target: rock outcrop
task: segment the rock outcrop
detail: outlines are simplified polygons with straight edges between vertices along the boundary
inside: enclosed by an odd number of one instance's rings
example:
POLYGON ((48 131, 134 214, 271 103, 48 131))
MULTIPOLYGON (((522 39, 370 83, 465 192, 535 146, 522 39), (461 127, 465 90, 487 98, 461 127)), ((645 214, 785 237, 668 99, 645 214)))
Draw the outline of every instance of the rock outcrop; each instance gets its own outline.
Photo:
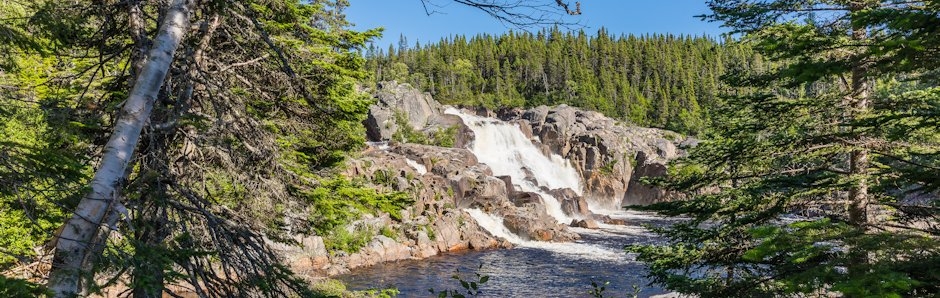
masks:
POLYGON ((432 98, 429 93, 419 91, 408 84, 400 84, 394 81, 378 82, 376 88, 373 93, 377 103, 371 107, 367 119, 363 122, 367 132, 367 138, 371 141, 389 141, 399 128, 399 124, 396 118, 396 113, 402 113, 412 129, 421 130, 439 127, 448 127, 460 124, 460 119, 452 115, 442 115, 442 106, 432 98))
POLYGON ((565 105, 554 107, 541 106, 527 110, 517 109, 505 109, 498 112, 497 116, 502 120, 518 124, 522 130, 543 146, 544 151, 557 154, 569 160, 582 176, 584 195, 593 205, 611 209, 619 208, 624 205, 645 204, 671 199, 669 194, 647 187, 639 183, 638 179, 647 176, 656 176, 665 174, 665 163, 680 156, 683 152, 678 149, 680 143, 687 144, 694 144, 694 139, 682 137, 678 134, 667 130, 629 126, 596 112, 583 110, 565 105))

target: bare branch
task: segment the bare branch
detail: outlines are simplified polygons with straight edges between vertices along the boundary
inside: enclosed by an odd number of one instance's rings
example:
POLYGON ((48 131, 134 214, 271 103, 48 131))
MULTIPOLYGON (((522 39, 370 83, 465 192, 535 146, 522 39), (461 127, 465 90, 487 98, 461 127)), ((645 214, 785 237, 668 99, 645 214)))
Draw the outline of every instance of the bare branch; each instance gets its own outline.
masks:
MULTIPOLYGON (((581 1, 575 1, 573 10, 570 4, 562 0, 540 0, 536 1, 514 0, 450 0, 456 3, 480 10, 499 21, 505 25, 518 28, 525 28, 535 26, 547 25, 574 26, 580 23, 566 19, 567 16, 574 16, 581 15, 581 1)), ((429 15, 439 12, 429 7, 443 7, 443 5, 436 4, 434 0, 421 0, 425 12, 429 15)))

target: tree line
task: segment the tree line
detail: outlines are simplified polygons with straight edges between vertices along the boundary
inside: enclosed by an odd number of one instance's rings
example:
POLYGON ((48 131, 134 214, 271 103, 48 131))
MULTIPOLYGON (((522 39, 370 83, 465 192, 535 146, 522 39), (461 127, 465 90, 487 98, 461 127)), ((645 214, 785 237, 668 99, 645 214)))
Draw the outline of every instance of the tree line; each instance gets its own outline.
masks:
POLYGON ((432 43, 411 45, 403 35, 397 47, 391 45, 385 50, 372 45, 366 50, 367 68, 377 80, 395 80, 409 83, 430 93, 444 103, 495 108, 566 104, 598 111, 636 125, 666 128, 689 134, 701 133, 707 124, 710 110, 715 104, 715 95, 726 90, 719 79, 727 72, 767 67, 765 60, 747 47, 739 46, 730 39, 717 40, 710 37, 665 34, 631 35, 613 35, 603 28, 590 35, 583 30, 563 32, 558 26, 536 32, 510 32, 500 35, 481 34, 470 37, 457 35, 432 43))

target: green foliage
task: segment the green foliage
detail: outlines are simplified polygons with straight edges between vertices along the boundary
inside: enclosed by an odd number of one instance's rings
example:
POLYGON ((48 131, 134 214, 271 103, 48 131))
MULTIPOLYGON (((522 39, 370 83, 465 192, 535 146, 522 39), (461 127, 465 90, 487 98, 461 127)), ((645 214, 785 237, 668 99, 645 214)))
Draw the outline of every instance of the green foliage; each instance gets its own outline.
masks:
MULTIPOLYGON (((0 271, 19 261, 27 261, 34 256, 34 248, 48 241, 50 232, 58 228, 68 215, 67 210, 75 206, 90 175, 92 169, 88 163, 93 139, 103 136, 98 128, 99 122, 108 119, 97 111, 89 111, 82 106, 83 99, 78 98, 79 86, 87 76, 77 75, 69 79, 61 79, 59 86, 50 86, 44 83, 87 66, 87 60, 75 59, 74 64, 64 65, 51 58, 18 51, 11 51, 4 59, 12 59, 17 66, 13 72, 0 72, 0 99, 0 188, 0 271)), ((12 11, 0 9, 0 17, 12 11)), ((0 49, 5 46, 0 39, 0 49)), ((8 2, 0 5, 16 5, 8 2)))
POLYGON ((423 228, 427 234, 430 241, 436 241, 436 235, 434 230, 432 226, 428 225, 424 225, 423 228))
POLYGON ((598 298, 604 298, 603 292, 606 291, 606 286, 610 283, 609 281, 605 282, 602 284, 598 284, 596 281, 592 280, 591 282, 592 290, 587 293, 591 295, 591 297, 598 298))
POLYGON ((328 252, 336 252, 341 251, 349 253, 356 253, 370 241, 376 234, 370 227, 354 227, 353 231, 349 231, 347 227, 339 226, 328 232, 320 235, 324 235, 324 244, 328 252))
MULTIPOLYGON (((597 281, 593 280, 592 279, 591 284, 592 289, 588 293, 591 297, 600 298, 608 297, 603 295, 606 290, 606 287, 611 283, 607 281, 600 285, 597 281)), ((639 297, 640 287, 636 285, 633 285, 633 292, 631 297, 635 298, 639 297)))
POLYGON ((312 283, 311 287, 313 292, 313 297, 322 298, 387 298, 396 297, 400 293, 396 288, 376 289, 357 291, 349 291, 341 281, 327 278, 312 283))
POLYGON ((409 124, 408 116, 402 111, 396 110, 394 114, 396 125, 397 123, 398 128, 391 139, 405 143, 428 144, 428 137, 424 133, 417 130, 409 124))
POLYGON ((379 234, 387 237, 393 239, 397 239, 399 236, 398 232, 397 232, 392 228, 388 226, 382 226, 380 229, 379 234))
POLYGON ((341 281, 333 279, 324 279, 312 283, 311 287, 313 291, 317 297, 343 297, 348 291, 345 285, 341 281))
POLYGON ((393 219, 401 220, 401 211, 413 202, 413 198, 406 193, 396 192, 384 193, 372 188, 350 180, 344 177, 336 177, 322 180, 317 186, 309 190, 304 190, 302 194, 310 204, 311 213, 309 217, 311 228, 317 235, 327 235, 339 228, 343 227, 365 214, 375 214, 382 212, 389 214, 393 219))
POLYGON ((432 145, 442 147, 454 147, 458 130, 458 126, 452 126, 445 128, 439 128, 431 132, 429 139, 429 145, 432 145))
POLYGON ((427 45, 384 52, 373 47, 367 52, 367 68, 375 74, 375 80, 403 80, 434 95, 440 101, 450 104, 487 107, 491 109, 565 104, 593 110, 643 126, 663 127, 689 134, 701 133, 708 121, 709 111, 715 104, 715 94, 722 87, 718 78, 737 65, 744 64, 748 67, 759 67, 764 61, 747 48, 726 41, 720 42, 710 38, 672 35, 614 36, 602 27, 591 37, 583 31, 565 32, 557 27, 535 32, 511 32, 496 36, 485 34, 470 37, 456 36, 427 45), (406 70, 411 72, 410 77, 401 75, 406 70))
POLYGON ((614 167, 616 164, 617 160, 614 159, 602 165, 599 169, 602 174, 608 175, 612 175, 614 171, 614 167))
MULTIPOLYGON (((449 297, 456 298, 462 298, 482 295, 483 291, 479 288, 489 281, 489 276, 480 274, 479 272, 474 272, 475 278, 468 280, 461 276, 458 268, 455 273, 451 278, 459 282, 462 290, 453 289, 449 290, 436 291, 432 288, 428 290, 432 295, 441 298, 449 297)), ((482 263, 478 268, 478 270, 482 269, 482 263)))
POLYGON ((19 279, 10 278, 0 274, 0 296, 5 297, 46 297, 51 296, 51 293, 42 285, 19 279))
POLYGON ((816 296, 836 292, 847 297, 928 297, 940 294, 940 276, 922 273, 923 267, 940 266, 940 230, 918 226, 920 220, 935 222, 937 215, 935 191, 938 148, 936 79, 932 74, 940 64, 931 51, 940 48, 940 37, 921 32, 937 32, 940 19, 936 3, 918 2, 899 7, 891 1, 763 1, 709 0, 713 13, 704 18, 722 22, 743 36, 740 42, 773 62, 763 67, 740 68, 724 78, 735 91, 716 99, 705 141, 670 167, 669 178, 649 181, 660 186, 691 194, 691 200, 657 204, 643 209, 690 217, 689 221, 654 230, 672 240, 667 246, 645 245, 629 247, 648 265, 652 281, 675 291, 703 297, 816 296), (920 197, 920 203, 909 198, 920 197))
MULTIPOLYGON (((304 287, 266 246, 268 240, 280 241, 284 231, 308 228, 326 233, 364 213, 386 212, 397 218, 409 199, 401 194, 380 195, 345 182, 330 182, 348 152, 362 148, 364 139, 362 123, 372 99, 357 90, 356 84, 368 76, 359 50, 381 30, 352 31, 342 12, 347 1, 223 1, 191 3, 192 28, 182 42, 150 114, 135 155, 126 157, 131 165, 116 195, 128 209, 128 220, 119 222, 96 263, 89 280, 125 283, 140 292, 173 284, 233 296, 284 296, 305 294, 304 287), (284 217, 286 206, 322 207, 324 217, 286 229, 284 217), (239 272, 237 277, 216 274, 220 265, 239 272), (118 272, 120 280, 103 275, 118 272)), ((166 8, 166 1, 113 2, 109 1, 0 1, 0 123, 0 272, 18 262, 32 262, 33 250, 48 241, 86 191, 85 186, 101 153, 136 74, 138 63, 156 32, 166 8), (133 27, 133 8, 142 11, 140 28, 133 27)), ((348 234, 341 247, 355 247, 358 238, 348 234)), ((93 293, 102 286, 89 281, 85 286, 93 293)), ((1 289, 14 286, 5 279, 1 289)))

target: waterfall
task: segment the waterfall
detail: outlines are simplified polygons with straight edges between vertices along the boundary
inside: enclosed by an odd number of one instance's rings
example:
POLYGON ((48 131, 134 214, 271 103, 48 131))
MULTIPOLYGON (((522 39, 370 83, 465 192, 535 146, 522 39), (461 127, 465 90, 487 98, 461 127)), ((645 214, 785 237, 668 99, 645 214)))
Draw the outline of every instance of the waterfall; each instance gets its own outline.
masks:
POLYGON ((550 189, 569 188, 580 195, 582 191, 579 175, 567 160, 555 154, 545 155, 516 126, 497 119, 470 115, 453 108, 448 108, 444 113, 459 116, 463 121, 475 134, 475 139, 470 149, 481 163, 487 164, 492 170, 495 175, 507 175, 511 177, 513 182, 523 191, 537 193, 542 197, 547 213, 561 223, 566 224, 573 220, 563 212, 559 200, 541 190, 540 185, 550 189), (535 182, 529 179, 534 178, 535 182))
MULTIPOLYGON (((542 199, 548 213, 562 224, 567 224, 573 219, 562 212, 560 201, 542 190, 541 186, 551 189, 569 188, 580 195, 582 191, 580 176, 567 160, 555 154, 546 155, 527 138, 517 126, 496 119, 465 114, 455 108, 448 108, 445 113, 459 116, 463 121, 475 134, 475 139, 470 149, 480 162, 488 165, 495 175, 508 175, 522 191, 537 193, 542 199)), ((505 225, 502 218, 496 215, 486 213, 478 209, 464 209, 478 224, 492 235, 503 238, 520 247, 548 250, 554 253, 588 259, 623 262, 628 256, 618 249, 609 249, 598 245, 582 243, 557 243, 526 240, 511 232, 505 225)))

